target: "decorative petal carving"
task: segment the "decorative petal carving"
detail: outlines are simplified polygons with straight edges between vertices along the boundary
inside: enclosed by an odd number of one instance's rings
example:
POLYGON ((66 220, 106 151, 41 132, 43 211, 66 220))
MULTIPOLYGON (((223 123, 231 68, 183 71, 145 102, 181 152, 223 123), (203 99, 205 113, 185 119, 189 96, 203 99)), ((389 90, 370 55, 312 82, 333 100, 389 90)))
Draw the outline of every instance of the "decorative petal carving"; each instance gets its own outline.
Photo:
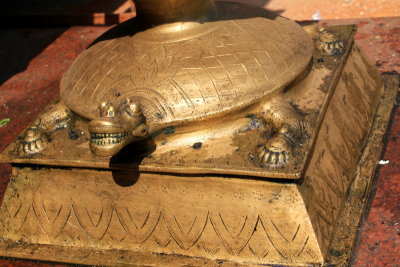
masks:
POLYGON ((308 242, 310 234, 310 225, 306 222, 301 223, 297 222, 285 222, 281 220, 275 219, 266 218, 261 216, 260 220, 262 227, 267 235, 273 246, 276 250, 284 259, 291 260, 298 258, 305 248, 308 242))
MULTIPOLYGON (((181 217, 176 214, 172 215, 167 214, 164 212, 162 216, 165 223, 171 236, 182 249, 187 250, 193 246, 198 240, 203 232, 208 220, 208 213, 197 214, 197 216, 193 216, 189 221, 188 227, 183 227, 181 217)), ((186 218, 182 221, 187 220, 186 218)))
POLYGON ((161 212, 160 211, 159 206, 151 206, 145 207, 151 209, 147 211, 142 211, 139 206, 135 205, 127 205, 130 203, 124 203, 124 205, 117 205, 115 209, 119 220, 125 231, 129 234, 131 239, 136 243, 141 244, 147 240, 154 230, 159 221, 161 212))
POLYGON ((255 212, 248 215, 244 215, 241 219, 237 218, 229 220, 228 218, 224 218, 221 213, 210 213, 210 220, 213 227, 218 236, 225 247, 231 254, 236 255, 240 253, 244 248, 247 244, 254 232, 254 230, 258 221, 258 216, 255 212))
POLYGON ((13 230, 14 231, 18 232, 22 227, 26 221, 28 215, 31 208, 31 207, 30 203, 23 202, 16 200, 11 202, 7 201, 2 205, 2 210, 3 215, 5 213, 12 223, 12 225, 8 224, 5 223, 9 220, 6 220, 2 219, 2 224, 7 231, 13 230), (7 203, 11 203, 8 206, 7 203))
POLYGON ((92 205, 97 201, 93 199, 82 200, 84 199, 80 199, 78 200, 72 200, 73 204, 72 204, 74 212, 82 229, 88 234, 91 239, 97 240, 101 240, 104 236, 110 224, 113 212, 113 207, 112 203, 106 200, 102 203, 98 201, 98 204, 92 205))
POLYGON ((58 198, 53 197, 56 196, 50 192, 45 193, 40 191, 35 192, 33 196, 33 209, 35 214, 42 229, 48 236, 52 237, 56 237, 61 233, 65 226, 71 213, 71 207, 69 201, 65 201, 62 197, 58 198))

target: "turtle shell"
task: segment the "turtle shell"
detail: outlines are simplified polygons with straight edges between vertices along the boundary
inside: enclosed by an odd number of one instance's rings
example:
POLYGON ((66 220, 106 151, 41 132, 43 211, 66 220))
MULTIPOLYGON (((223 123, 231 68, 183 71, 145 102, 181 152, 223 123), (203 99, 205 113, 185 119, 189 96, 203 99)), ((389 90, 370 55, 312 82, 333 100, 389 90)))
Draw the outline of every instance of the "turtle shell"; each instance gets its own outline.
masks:
POLYGON ((220 15, 218 20, 201 23, 189 22, 173 23, 145 29, 134 20, 121 24, 102 37, 97 42, 82 53, 65 74, 61 83, 61 97, 70 108, 81 116, 91 119, 99 116, 98 107, 101 102, 109 101, 117 105, 127 97, 139 103, 146 118, 156 123, 167 123, 197 119, 224 113, 249 105, 282 89, 303 72, 311 59, 313 47, 311 39, 298 24, 280 16, 276 16, 262 9, 240 4, 220 2, 218 7, 220 15))

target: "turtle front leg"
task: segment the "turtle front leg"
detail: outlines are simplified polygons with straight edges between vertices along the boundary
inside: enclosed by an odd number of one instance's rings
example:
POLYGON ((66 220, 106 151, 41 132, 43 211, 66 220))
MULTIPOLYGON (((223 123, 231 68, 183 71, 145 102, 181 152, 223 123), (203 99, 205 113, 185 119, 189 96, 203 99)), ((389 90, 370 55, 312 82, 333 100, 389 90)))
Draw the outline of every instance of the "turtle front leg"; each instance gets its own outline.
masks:
POLYGON ((113 104, 109 102, 102 103, 99 107, 100 113, 100 117, 89 122, 90 144, 90 150, 97 156, 107 157, 115 155, 124 147, 128 144, 135 141, 140 140, 147 136, 148 128, 145 122, 145 119, 138 104, 133 102, 129 99, 125 99, 119 107, 115 108, 113 104))
POLYGON ((305 133, 301 121, 301 116, 292 105, 290 105, 283 95, 281 96, 277 96, 261 105, 261 116, 268 124, 272 126, 272 133, 269 139, 266 143, 261 145, 258 152, 259 161, 261 166, 279 166, 288 163, 292 154, 294 148, 301 143, 305 133))
POLYGON ((49 138, 52 133, 57 130, 63 129, 69 126, 71 122, 73 117, 73 113, 69 109, 62 101, 56 103, 48 110, 41 115, 39 117, 26 131, 23 136, 20 143, 20 153, 27 155, 35 154, 44 150, 47 146, 49 142, 49 138))

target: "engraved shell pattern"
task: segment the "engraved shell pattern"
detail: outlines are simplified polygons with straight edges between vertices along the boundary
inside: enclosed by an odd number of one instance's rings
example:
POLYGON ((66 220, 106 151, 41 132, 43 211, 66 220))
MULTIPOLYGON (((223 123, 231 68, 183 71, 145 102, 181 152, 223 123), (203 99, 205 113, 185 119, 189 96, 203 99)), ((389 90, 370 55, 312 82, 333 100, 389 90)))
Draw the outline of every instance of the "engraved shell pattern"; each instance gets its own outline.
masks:
POLYGON ((176 121, 193 120, 223 113, 251 104, 272 93, 281 90, 301 73, 310 61, 312 53, 311 40, 299 25, 279 16, 274 19, 257 17, 204 23, 199 31, 194 34, 173 40, 152 39, 152 33, 157 33, 158 26, 137 34, 103 41, 97 43, 82 53, 64 76, 61 85, 61 97, 72 110, 85 117, 91 119, 98 117, 98 105, 103 101, 109 101, 118 104, 127 97, 139 102, 145 117, 157 123, 170 123, 176 121))

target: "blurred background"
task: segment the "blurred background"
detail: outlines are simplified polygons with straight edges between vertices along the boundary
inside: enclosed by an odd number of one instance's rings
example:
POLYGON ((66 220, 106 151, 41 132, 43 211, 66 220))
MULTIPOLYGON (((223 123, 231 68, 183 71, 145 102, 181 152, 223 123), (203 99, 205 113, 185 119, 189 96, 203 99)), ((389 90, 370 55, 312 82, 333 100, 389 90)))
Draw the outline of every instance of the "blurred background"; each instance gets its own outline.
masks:
MULTIPOLYGON (((2 12, 2 26, 9 25, 14 25, 28 22, 32 24, 69 24, 74 25, 78 24, 97 25, 115 23, 123 21, 135 15, 134 5, 132 0, 26 0, 19 1, 11 0, 2 0, 0 5, 2 12)), ((392 17, 400 15, 400 0, 287 0, 233 0, 231 1, 242 2, 266 8, 294 20, 328 20, 335 19, 358 18, 392 17)))

